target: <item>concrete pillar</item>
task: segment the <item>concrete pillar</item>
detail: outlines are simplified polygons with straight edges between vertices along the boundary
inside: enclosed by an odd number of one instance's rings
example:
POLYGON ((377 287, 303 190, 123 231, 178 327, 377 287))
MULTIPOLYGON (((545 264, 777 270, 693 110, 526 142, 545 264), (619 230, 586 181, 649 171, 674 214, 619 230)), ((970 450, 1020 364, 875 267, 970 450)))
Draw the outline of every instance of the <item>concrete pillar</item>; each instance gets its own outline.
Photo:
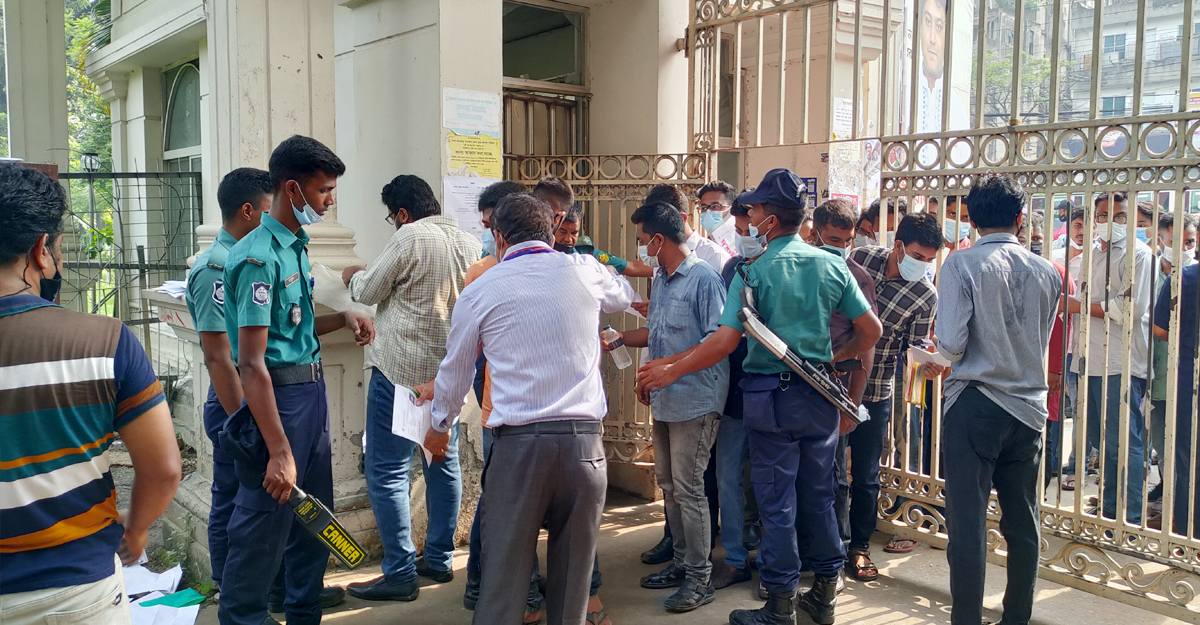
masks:
POLYGON ((54 163, 63 173, 68 170, 69 156, 66 85, 66 69, 64 63, 65 38, 64 7, 62 0, 19 0, 4 2, 5 67, 7 78, 10 155, 32 163, 54 163))
MULTIPOLYGON (((376 258, 395 230, 383 226, 384 209, 379 198, 382 187, 398 174, 415 174, 426 180, 441 198, 443 176, 447 173, 446 142, 442 122, 442 88, 453 88, 500 93, 502 88, 502 0, 338 0, 334 25, 336 37, 337 139, 349 171, 339 186, 340 219, 357 232, 358 253, 365 258, 376 258)), ((460 456, 464 483, 458 537, 465 541, 474 512, 482 466, 482 448, 478 406, 473 396, 468 398, 460 432, 460 456)), ((413 485, 412 506, 414 539, 419 545, 425 530, 423 484, 418 478, 413 485)))

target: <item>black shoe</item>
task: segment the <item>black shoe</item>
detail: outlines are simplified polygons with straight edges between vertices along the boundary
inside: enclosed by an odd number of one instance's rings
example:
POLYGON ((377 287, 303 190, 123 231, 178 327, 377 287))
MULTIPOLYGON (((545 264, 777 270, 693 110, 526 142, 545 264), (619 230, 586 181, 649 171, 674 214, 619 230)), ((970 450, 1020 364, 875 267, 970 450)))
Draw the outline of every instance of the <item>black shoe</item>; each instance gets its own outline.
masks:
POLYGON ((715 597, 715 590, 711 584, 701 585, 691 579, 687 579, 677 592, 666 599, 664 606, 667 611, 678 613, 688 612, 712 602, 715 597))
MULTIPOLYGON (((319 596, 322 609, 334 607, 343 603, 345 599, 346 591, 340 587, 324 587, 321 591, 319 596)), ((284 613, 283 597, 270 597, 268 604, 268 611, 271 613, 284 613)))
POLYGON ((646 551, 641 554, 641 561, 646 564, 662 564, 671 561, 674 557, 673 539, 669 537, 664 537, 652 548, 646 551))
POLYGON ((838 575, 831 578, 817 576, 812 589, 800 595, 797 603, 798 607, 809 613, 813 621, 819 625, 833 625, 837 595, 838 575))
POLYGON ((743 543, 745 548, 749 551, 754 551, 760 549, 762 536, 761 529, 757 524, 749 524, 744 527, 743 534, 743 543))
POLYGON ((348 585, 347 590, 354 597, 365 600, 374 601, 390 600, 397 601, 412 601, 418 598, 419 588, 416 578, 405 581, 396 581, 390 580, 384 575, 367 582, 353 583, 348 585))
POLYGON ((714 572, 712 576, 711 583, 714 589, 720 589, 728 587, 732 585, 749 581, 753 578, 749 568, 736 568, 728 565, 721 561, 714 565, 714 572))
POLYGON ((454 574, 452 570, 439 570, 428 567, 423 556, 416 559, 415 563, 417 576, 425 577, 439 583, 447 583, 453 580, 454 574))
POLYGON ((755 610, 735 610, 729 614, 729 625, 796 625, 796 614, 794 602, 794 597, 793 593, 780 594, 770 593, 765 607, 755 610))
POLYGON ((464 593, 463 602, 464 608, 473 611, 476 607, 479 597, 479 585, 468 582, 464 593))
POLYGON ((665 589, 683 586, 686 577, 685 572, 673 563, 658 573, 647 575, 640 580, 640 584, 643 588, 652 589, 665 589))

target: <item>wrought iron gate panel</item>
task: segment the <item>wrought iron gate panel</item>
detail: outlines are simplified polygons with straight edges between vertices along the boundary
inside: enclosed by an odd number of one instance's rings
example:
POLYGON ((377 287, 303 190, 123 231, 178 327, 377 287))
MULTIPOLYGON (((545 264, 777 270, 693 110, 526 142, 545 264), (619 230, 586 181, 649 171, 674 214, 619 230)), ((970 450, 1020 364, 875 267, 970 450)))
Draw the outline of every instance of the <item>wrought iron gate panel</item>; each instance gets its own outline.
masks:
MULTIPOLYGON (((520 182, 531 188, 544 176, 554 175, 568 183, 585 211, 581 234, 591 236, 596 248, 625 259, 638 259, 634 227, 628 220, 652 187, 662 184, 675 185, 691 198, 709 179, 709 163, 707 154, 665 154, 653 155, 505 156, 507 179, 520 182)), ((637 366, 632 366, 622 370, 615 367, 608 357, 602 360, 609 414, 605 417, 603 437, 608 461, 632 462, 640 459, 651 446, 649 408, 638 402, 633 392, 637 366)), ((643 322, 626 313, 606 314, 604 322, 621 331, 642 327, 643 322)), ((634 280, 643 297, 647 296, 647 280, 634 280)))

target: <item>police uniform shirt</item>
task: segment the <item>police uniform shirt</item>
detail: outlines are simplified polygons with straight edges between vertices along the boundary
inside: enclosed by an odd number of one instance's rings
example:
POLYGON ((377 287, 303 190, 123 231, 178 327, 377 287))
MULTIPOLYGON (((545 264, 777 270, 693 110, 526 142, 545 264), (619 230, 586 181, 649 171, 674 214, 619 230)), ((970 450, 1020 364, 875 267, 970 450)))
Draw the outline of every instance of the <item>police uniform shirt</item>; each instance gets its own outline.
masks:
POLYGON ((222 228, 213 243, 197 256, 196 260, 188 276, 187 285, 186 303, 197 332, 226 332, 224 309, 224 269, 230 250, 238 241, 222 228))
POLYGON ((310 265, 306 248, 309 238, 302 228, 295 234, 268 214, 263 216, 261 225, 241 240, 230 250, 224 273, 224 292, 227 314, 225 320, 234 362, 238 357, 238 328, 268 326, 268 337, 264 362, 268 368, 309 364, 319 361, 320 344, 315 331, 314 311, 311 296, 310 265))
MULTIPOLYGON (((833 359, 828 325, 835 309, 851 321, 869 311, 870 306, 843 259, 828 252, 806 244, 795 234, 770 240, 764 253, 746 268, 747 280, 755 292, 757 309, 768 327, 776 334, 800 357, 811 362, 828 362, 833 359)), ((748 373, 772 374, 791 370, 756 340, 750 340, 743 368, 748 373)), ((738 274, 731 283, 720 323, 740 331, 745 331, 737 315, 741 307, 740 291, 747 282, 738 274)))

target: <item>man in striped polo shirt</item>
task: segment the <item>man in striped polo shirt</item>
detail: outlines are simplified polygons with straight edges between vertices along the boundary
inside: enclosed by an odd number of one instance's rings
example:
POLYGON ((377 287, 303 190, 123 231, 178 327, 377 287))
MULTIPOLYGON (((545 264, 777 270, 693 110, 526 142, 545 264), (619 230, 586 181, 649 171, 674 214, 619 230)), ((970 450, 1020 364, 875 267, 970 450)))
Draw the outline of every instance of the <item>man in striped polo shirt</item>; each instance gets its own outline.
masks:
POLYGON ((66 207, 64 190, 45 174, 20 165, 0 164, 0 431, 0 586, 0 611, 6 624, 22 625, 55 621, 106 624, 131 622, 118 559, 132 565, 146 548, 150 524, 163 512, 176 491, 181 475, 180 456, 164 394, 145 352, 131 331, 115 318, 74 312, 54 304, 61 280, 61 223, 66 207), (106 451, 118 433, 129 451, 136 476, 128 508, 118 515, 117 497, 106 451))

